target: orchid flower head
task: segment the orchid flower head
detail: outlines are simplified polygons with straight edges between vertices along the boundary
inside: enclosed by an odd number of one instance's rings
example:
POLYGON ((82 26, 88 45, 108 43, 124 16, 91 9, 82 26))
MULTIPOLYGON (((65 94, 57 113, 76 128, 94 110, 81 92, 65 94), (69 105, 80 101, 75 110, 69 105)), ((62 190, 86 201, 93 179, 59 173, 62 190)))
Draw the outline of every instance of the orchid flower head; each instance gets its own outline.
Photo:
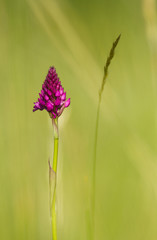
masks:
POLYGON ((45 109, 48 113, 49 112, 50 117, 54 119, 59 117, 62 113, 64 109, 68 107, 70 104, 70 98, 66 99, 66 93, 59 80, 59 78, 54 67, 50 67, 48 73, 44 82, 42 86, 42 89, 40 93, 39 92, 39 97, 37 102, 34 102, 33 112, 37 110, 41 110, 41 111, 45 109))

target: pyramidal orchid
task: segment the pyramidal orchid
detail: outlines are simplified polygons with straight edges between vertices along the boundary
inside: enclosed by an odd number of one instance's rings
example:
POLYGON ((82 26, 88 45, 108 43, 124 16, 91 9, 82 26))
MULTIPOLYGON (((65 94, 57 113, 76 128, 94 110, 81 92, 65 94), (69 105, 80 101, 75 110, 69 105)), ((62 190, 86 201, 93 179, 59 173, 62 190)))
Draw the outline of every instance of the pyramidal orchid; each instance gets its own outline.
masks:
POLYGON ((49 114, 52 120, 52 123, 54 131, 54 146, 53 159, 53 163, 52 168, 49 160, 49 177, 50 197, 50 211, 52 226, 52 238, 53 240, 57 240, 57 234, 56 213, 56 177, 57 173, 58 151, 58 142, 59 138, 58 123, 58 117, 62 114, 64 109, 68 107, 70 104, 70 98, 66 99, 66 93, 59 80, 59 78, 54 67, 50 67, 44 83, 43 83, 41 92, 39 93, 39 97, 37 102, 34 102, 33 113, 37 110, 41 111, 45 109, 49 114))
POLYGON ((39 95, 38 101, 34 103, 33 111, 40 110, 44 110, 44 109, 48 111, 52 119, 53 118, 54 119, 58 117, 62 114, 63 110, 70 105, 70 98, 66 100, 66 93, 59 80, 59 78, 54 67, 50 67, 50 68, 47 75, 45 80, 42 86, 42 89, 39 95))

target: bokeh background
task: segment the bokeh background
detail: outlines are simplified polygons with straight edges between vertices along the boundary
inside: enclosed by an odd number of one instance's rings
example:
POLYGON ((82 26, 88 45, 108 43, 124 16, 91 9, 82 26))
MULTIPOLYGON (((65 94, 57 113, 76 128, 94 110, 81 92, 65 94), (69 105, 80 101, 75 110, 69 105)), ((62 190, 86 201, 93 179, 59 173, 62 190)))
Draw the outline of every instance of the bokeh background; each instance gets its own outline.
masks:
POLYGON ((48 70, 49 66, 54 65, 67 92, 67 96, 71 98, 71 105, 59 120, 60 135, 57 200, 57 208, 58 240, 89 240, 88 215, 91 210, 91 178, 98 93, 103 75, 103 67, 113 42, 121 32, 122 36, 109 70, 109 74, 102 97, 99 127, 96 178, 96 239, 103 240, 157 240, 157 234, 157 80, 157 9, 155 0, 74 0, 0 0, 0 100, 1 104, 0 125, 0 240, 51 240, 51 231, 49 211, 48 158, 52 160, 53 146, 53 131, 49 117, 46 111, 33 113, 32 109, 48 70))

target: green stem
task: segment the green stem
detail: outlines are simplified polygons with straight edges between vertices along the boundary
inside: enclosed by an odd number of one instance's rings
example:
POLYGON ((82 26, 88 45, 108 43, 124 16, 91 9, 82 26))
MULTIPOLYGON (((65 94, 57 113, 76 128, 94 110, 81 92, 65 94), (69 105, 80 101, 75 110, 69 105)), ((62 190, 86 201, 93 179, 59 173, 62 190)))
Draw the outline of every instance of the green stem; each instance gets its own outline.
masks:
POLYGON ((52 206, 52 240, 57 240, 57 231, 56 216, 56 186, 55 186, 53 199, 52 206))
MULTIPOLYGON (((52 122, 54 129, 54 146, 53 163, 53 167, 52 167, 54 171, 56 174, 57 176, 57 168, 58 152, 58 142, 59 138, 58 131, 58 119, 53 119, 52 122)), ((55 178, 54 195, 53 193, 52 208, 52 238, 53 240, 57 240, 57 232, 56 215, 56 180, 55 178)))
POLYGON ((92 203, 91 201, 92 209, 92 239, 94 239, 95 231, 95 205, 96 181, 96 166, 97 148, 98 130, 99 120, 100 110, 101 98, 108 74, 108 69, 110 65, 115 53, 115 49, 120 39, 121 35, 119 35, 115 41, 114 41, 108 57, 106 61, 106 63, 104 67, 104 74, 101 87, 99 91, 99 96, 97 112, 96 119, 95 139, 94 148, 93 168, 92 173, 92 203))
POLYGON ((93 225, 92 230, 92 239, 94 239, 95 229, 95 199, 96 193, 95 195, 96 189, 96 163, 97 147, 98 131, 99 117, 100 107, 101 99, 101 95, 99 95, 98 107, 97 109, 96 122, 95 135, 94 152, 93 164, 92 179, 92 227, 93 225))

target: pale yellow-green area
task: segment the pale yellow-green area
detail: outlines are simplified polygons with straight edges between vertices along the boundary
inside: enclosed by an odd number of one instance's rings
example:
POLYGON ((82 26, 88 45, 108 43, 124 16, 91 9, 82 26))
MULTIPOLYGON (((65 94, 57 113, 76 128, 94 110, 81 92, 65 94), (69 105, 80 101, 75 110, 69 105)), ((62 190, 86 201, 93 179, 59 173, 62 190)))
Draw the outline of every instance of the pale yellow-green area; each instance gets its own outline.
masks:
POLYGON ((103 75, 103 67, 113 42, 121 32, 122 35, 113 60, 109 69, 109 73, 102 97, 99 126, 97 155, 95 227, 96 240, 157 240, 157 69, 157 4, 155 0, 136 0, 130 1, 118 0, 15 0, 0 0, 0 7, 0 124, 0 240, 51 240, 51 227, 49 209, 49 200, 48 159, 53 157, 53 131, 51 121, 46 111, 33 113, 33 102, 37 100, 39 91, 47 73, 49 66, 54 65, 71 101, 71 105, 59 119, 59 131, 60 135, 57 185, 57 218, 58 240, 89 240, 87 217, 90 207, 91 188, 90 183, 92 167, 96 113, 99 91, 103 75))

